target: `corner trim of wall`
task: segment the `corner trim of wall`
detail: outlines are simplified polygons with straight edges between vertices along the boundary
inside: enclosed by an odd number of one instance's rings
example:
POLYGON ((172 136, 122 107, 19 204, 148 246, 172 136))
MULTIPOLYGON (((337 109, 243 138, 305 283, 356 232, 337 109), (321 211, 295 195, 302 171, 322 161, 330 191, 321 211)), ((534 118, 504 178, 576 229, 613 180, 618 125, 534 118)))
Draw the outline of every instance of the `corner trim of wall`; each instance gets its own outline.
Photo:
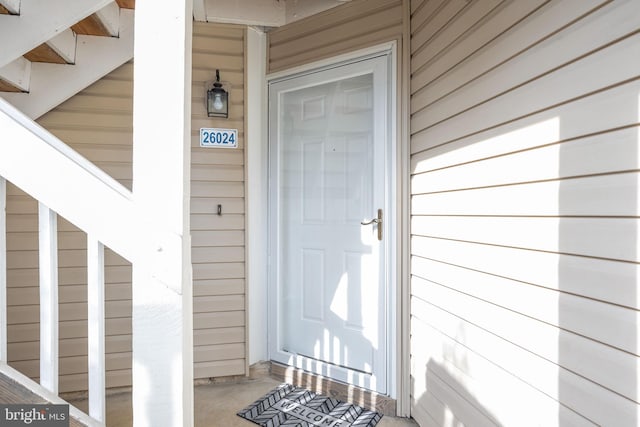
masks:
POLYGON ((398 300, 399 314, 398 337, 397 386, 396 394, 397 402, 397 415, 409 417, 411 412, 410 327, 410 224, 411 219, 409 202, 410 198, 410 90, 411 70, 410 66, 411 50, 410 46, 411 30, 410 26, 411 14, 411 7, 410 0, 403 0, 403 27, 398 68, 399 72, 398 120, 399 162, 398 185, 401 195, 399 218, 400 227, 398 270, 398 300))
POLYGON ((264 214, 268 210, 267 199, 268 190, 266 128, 266 119, 267 103, 265 75, 266 71, 266 34, 249 26, 246 31, 245 67, 246 85, 246 106, 247 116, 245 122, 246 145, 245 154, 245 182, 246 187, 245 210, 245 229, 247 317, 246 322, 247 366, 268 359, 267 342, 267 259, 267 220, 264 214))

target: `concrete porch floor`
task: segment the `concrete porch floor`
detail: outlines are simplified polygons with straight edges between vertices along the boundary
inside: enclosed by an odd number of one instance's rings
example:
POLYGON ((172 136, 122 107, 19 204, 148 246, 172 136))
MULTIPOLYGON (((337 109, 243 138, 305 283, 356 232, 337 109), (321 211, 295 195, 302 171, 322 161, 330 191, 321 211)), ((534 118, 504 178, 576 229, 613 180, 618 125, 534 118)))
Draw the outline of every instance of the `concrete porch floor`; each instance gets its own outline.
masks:
MULTIPOLYGON (((225 427, 244 426, 248 427, 257 425, 236 416, 237 412, 261 397, 281 382, 268 377, 255 379, 249 379, 233 383, 224 383, 200 385, 195 387, 195 402, 194 406, 195 418, 195 427, 225 427)), ((132 427, 131 393, 126 392, 109 395, 107 401, 107 427, 132 427)), ((385 416, 377 426, 382 427, 414 427, 418 425, 412 420, 385 416)), ((88 403, 84 399, 71 402, 81 410, 86 411, 88 403)))

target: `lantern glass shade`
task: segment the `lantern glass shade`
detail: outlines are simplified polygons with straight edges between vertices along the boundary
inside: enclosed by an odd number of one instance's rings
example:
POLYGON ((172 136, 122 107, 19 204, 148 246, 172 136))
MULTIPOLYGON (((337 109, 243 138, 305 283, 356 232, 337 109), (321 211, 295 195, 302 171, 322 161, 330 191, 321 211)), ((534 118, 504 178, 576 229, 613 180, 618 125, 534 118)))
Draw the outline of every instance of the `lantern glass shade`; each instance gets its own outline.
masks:
POLYGON ((212 88, 207 91, 207 112, 209 117, 217 117, 228 118, 228 92, 223 89, 222 84, 215 82, 212 88))

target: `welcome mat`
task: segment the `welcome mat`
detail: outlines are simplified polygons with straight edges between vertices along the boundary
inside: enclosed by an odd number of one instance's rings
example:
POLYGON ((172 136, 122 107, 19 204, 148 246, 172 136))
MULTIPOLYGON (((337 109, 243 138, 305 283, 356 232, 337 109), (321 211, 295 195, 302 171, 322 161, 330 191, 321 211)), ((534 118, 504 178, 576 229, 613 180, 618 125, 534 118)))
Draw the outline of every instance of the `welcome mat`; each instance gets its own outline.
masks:
POLYGON ((383 416, 379 413, 367 410, 359 406, 342 402, 336 399, 314 393, 306 389, 295 387, 290 384, 282 384, 246 408, 237 413, 237 415, 263 427, 291 426, 310 427, 346 427, 350 426, 367 427, 374 427, 383 416))

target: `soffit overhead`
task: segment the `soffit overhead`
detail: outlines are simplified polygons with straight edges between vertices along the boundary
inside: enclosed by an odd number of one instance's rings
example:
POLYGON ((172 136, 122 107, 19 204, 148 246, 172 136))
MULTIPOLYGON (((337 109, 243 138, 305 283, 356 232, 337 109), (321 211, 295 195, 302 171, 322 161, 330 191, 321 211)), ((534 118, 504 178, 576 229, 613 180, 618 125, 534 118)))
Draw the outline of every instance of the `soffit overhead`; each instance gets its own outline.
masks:
POLYGON ((278 27, 343 4, 345 0, 213 0, 194 0, 194 15, 196 20, 205 20, 209 22, 216 22, 240 24, 267 27, 278 27))

